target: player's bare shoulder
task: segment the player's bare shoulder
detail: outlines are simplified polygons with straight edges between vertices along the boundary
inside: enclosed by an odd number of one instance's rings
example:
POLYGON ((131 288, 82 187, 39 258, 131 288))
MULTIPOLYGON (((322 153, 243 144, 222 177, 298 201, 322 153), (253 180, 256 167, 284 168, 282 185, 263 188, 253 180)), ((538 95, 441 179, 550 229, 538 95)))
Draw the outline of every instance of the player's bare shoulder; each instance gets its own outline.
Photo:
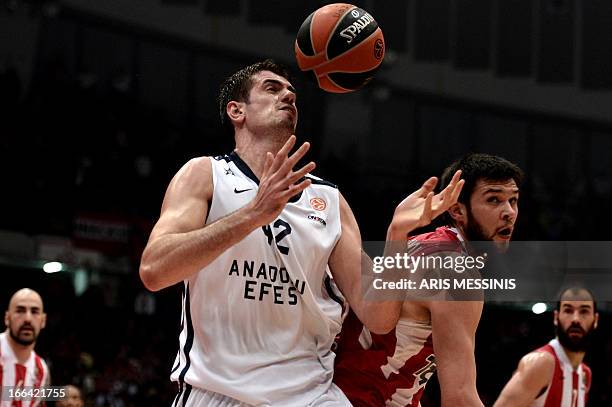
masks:
POLYGON ((213 191, 213 179, 211 158, 207 156, 193 158, 184 164, 175 175, 170 183, 166 196, 175 194, 180 196, 189 195, 205 199, 210 202, 213 191))
POLYGON ((521 359, 518 365, 517 371, 529 378, 539 381, 543 381, 544 380, 549 381, 554 371, 555 363, 555 358, 551 353, 543 351, 535 351, 527 354, 521 359))

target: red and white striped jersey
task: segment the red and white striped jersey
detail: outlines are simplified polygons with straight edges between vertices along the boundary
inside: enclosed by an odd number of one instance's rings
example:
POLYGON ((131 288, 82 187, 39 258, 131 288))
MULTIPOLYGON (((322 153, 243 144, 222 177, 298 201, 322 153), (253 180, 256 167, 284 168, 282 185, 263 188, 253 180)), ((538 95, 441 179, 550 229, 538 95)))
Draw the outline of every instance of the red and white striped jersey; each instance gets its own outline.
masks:
MULTIPOLYGON (((351 310, 344 322, 336 351, 336 359, 334 381, 342 390, 355 407, 387 406, 394 407, 418 407, 427 382, 435 372, 436 368, 432 337, 431 321, 419 321, 400 318, 394 330, 384 335, 378 335, 368 331, 351 310)), ((441 227, 432 232, 423 234, 410 238, 414 242, 427 242, 418 251, 427 255, 445 251, 463 252, 462 238, 454 228, 441 227)))
MULTIPOLYGON (((8 342, 7 333, 5 332, 0 334, 0 385, 1 383, 0 392, 9 387, 14 389, 25 387, 39 388, 48 385, 49 377, 49 370, 44 360, 33 351, 25 364, 19 364, 13 351, 8 342)), ((9 401, 5 400, 0 402, 0 407, 39 407, 45 405, 37 401, 9 401)), ((0 400, 7 398, 1 397, 0 400)))
POLYGON ((591 370, 586 364, 581 363, 575 371, 562 346, 557 339, 553 339, 546 345, 536 350, 536 352, 549 352, 555 359, 555 366, 553 376, 545 392, 532 403, 530 407, 585 407, 587 402, 588 394, 591 384, 591 370))
POLYGON ((434 373, 436 368, 434 356, 430 323, 400 319, 395 329, 388 334, 380 335, 370 333, 361 323, 355 314, 351 311, 345 320, 337 351, 334 380, 355 407, 388 406, 406 406, 417 407, 428 380, 434 373))

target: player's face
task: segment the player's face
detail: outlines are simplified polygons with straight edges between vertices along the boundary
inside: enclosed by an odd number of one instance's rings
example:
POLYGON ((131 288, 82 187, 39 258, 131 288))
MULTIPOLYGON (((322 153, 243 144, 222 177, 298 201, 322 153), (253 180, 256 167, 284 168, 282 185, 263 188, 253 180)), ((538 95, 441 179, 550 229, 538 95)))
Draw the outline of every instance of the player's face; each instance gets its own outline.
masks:
POLYGON ((46 315, 43 311, 42 301, 38 295, 32 293, 13 298, 9 305, 9 309, 5 315, 5 323, 9 330, 9 334, 14 341, 22 345, 26 346, 35 342, 42 328, 44 328, 46 321, 46 315))
POLYGON ((594 312, 593 301, 561 301, 560 310, 554 313, 557 335, 562 345, 571 351, 577 352, 586 350, 591 339, 592 333, 596 326, 598 319, 598 315, 594 312))
POLYGON ((244 104, 246 126, 253 130, 267 130, 271 128, 287 129, 291 134, 295 132, 298 118, 298 113, 296 105, 296 96, 295 89, 287 79, 270 71, 260 71, 252 76, 252 87, 250 92, 248 101, 244 104))
POLYGON ((491 181, 482 179, 477 181, 474 189, 470 198, 470 207, 467 211, 467 219, 464 231, 468 240, 477 241, 493 241, 502 247, 507 247, 511 238, 518 213, 518 206, 519 190, 514 180, 502 181, 491 181))

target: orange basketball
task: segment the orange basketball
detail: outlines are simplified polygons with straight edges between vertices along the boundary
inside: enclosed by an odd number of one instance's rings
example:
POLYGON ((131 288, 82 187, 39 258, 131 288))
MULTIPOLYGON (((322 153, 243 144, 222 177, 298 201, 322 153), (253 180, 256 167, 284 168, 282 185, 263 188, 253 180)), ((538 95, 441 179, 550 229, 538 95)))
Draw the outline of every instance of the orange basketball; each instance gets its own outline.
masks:
POLYGON ((295 44, 295 52, 298 65, 301 71, 313 71, 320 88, 333 93, 341 93, 350 92, 358 89, 370 81, 379 67, 384 57, 385 45, 382 31, 372 16, 367 12, 360 8, 350 4, 340 3, 335 3, 321 7, 308 16, 299 29, 295 44))

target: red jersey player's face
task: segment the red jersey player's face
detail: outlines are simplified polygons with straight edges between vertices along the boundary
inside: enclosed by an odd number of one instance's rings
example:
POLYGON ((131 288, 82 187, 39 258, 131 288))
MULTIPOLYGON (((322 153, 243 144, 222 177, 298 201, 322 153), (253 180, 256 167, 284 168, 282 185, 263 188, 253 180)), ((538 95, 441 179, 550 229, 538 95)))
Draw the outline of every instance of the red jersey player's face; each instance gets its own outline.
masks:
POLYGON ((296 96, 295 89, 287 79, 270 71, 260 71, 252 76, 252 86, 248 100, 244 105, 245 121, 245 125, 254 132, 263 131, 263 133, 271 128, 276 128, 285 129, 290 133, 294 133, 297 124, 298 114, 296 103, 296 96))
POLYGON ((46 321, 46 315, 43 311, 43 306, 40 298, 35 292, 30 292, 22 295, 18 294, 13 298, 5 315, 5 323, 9 330, 10 337, 16 342, 21 345, 26 346, 33 344, 36 340, 41 329, 44 328, 46 321))
MULTIPOLYGON (((595 328, 598 320, 598 314, 595 312, 593 302, 588 300, 572 300, 570 301, 561 301, 559 310, 554 312, 555 324, 558 328, 558 332, 565 335, 571 344, 580 345, 585 337, 595 328)), ((574 350, 583 350, 584 346, 578 346, 574 350)))
POLYGON ((480 178, 476 183, 470 198, 470 207, 468 211, 467 224, 464 229, 469 240, 491 240, 506 248, 511 238, 518 213, 519 188, 513 179, 505 181, 492 181, 480 178))

